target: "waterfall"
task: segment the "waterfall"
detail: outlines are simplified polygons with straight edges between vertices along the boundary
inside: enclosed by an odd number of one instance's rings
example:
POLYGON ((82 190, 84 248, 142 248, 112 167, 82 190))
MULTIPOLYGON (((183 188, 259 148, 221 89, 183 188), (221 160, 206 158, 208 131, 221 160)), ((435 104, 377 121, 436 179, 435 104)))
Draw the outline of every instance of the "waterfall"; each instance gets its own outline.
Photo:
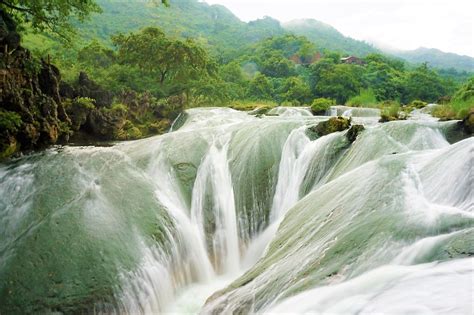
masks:
POLYGON ((240 257, 234 196, 231 177, 229 170, 227 155, 229 140, 224 143, 219 143, 218 138, 211 146, 209 152, 204 159, 198 171, 193 191, 193 199, 191 211, 192 220, 195 226, 199 227, 201 239, 206 240, 206 234, 204 225, 206 201, 206 195, 210 195, 212 199, 212 210, 215 220, 214 235, 210 241, 214 258, 215 260, 214 265, 219 266, 223 273, 237 272, 239 268, 239 263, 240 257))
POLYGON ((336 313, 418 313, 469 312, 472 275, 474 207, 472 166, 474 162, 474 137, 450 144, 446 135, 454 130, 455 122, 438 122, 426 114, 415 115, 413 120, 378 123, 379 110, 333 106, 329 114, 352 116, 352 122, 366 126, 352 144, 346 137, 346 130, 314 139, 307 136, 307 128, 328 118, 323 116, 312 116, 308 108, 275 108, 269 115, 258 118, 246 113, 224 108, 190 109, 176 120, 171 133, 137 141, 119 143, 111 147, 57 147, 0 165, 0 313, 54 312, 117 313, 123 314, 194 313, 212 314, 231 313, 323 312, 336 313))

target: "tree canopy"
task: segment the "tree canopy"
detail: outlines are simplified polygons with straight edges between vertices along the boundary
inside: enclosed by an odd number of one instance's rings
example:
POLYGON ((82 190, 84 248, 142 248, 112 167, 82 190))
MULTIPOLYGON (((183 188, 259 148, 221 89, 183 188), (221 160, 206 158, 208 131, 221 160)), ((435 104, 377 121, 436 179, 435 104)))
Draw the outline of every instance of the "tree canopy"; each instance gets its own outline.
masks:
MULTIPOLYGON (((98 13, 102 10, 95 0, 0 0, 0 9, 13 17, 17 24, 22 25, 28 24, 33 30, 43 31, 48 30, 60 35, 64 38, 69 39, 74 30, 71 23, 73 18, 82 21, 88 17, 92 13, 98 13)), ((155 3, 160 2, 168 6, 168 0, 150 0, 155 3)))

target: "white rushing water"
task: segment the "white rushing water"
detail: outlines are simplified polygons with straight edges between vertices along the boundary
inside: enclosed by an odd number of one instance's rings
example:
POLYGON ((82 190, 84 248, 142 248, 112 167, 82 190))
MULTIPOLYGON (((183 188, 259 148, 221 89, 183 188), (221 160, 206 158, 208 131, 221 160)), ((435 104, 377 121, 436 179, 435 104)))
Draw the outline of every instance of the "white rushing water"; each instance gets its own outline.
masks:
MULTIPOLYGON (((414 113, 414 119, 378 124, 378 110, 334 106, 329 114, 351 116, 353 124, 362 124, 366 127, 352 144, 346 139, 347 130, 317 138, 306 129, 328 118, 312 116, 307 108, 279 108, 260 118, 229 109, 219 108, 188 110, 173 126, 173 132, 157 137, 118 144, 110 148, 67 148, 62 151, 53 150, 0 168, 0 202, 1 242, 0 279, 7 279, 14 262, 31 251, 25 242, 45 234, 56 247, 66 238, 71 245, 84 244, 64 257, 54 254, 61 266, 80 264, 78 256, 101 257, 94 279, 113 287, 115 302, 103 305, 94 300, 96 313, 153 314, 312 313, 323 314, 472 314, 474 234, 473 162, 474 141, 471 137, 451 145, 446 136, 455 124, 438 122, 423 113, 414 113), (101 279, 101 273, 111 272, 110 278, 101 279), (51 212, 38 219, 41 209, 51 212), (63 216, 68 225, 56 223, 63 216), (118 283, 113 284, 114 275, 118 275, 118 283)), ((52 274, 40 263, 36 267, 39 282, 44 283, 52 274)), ((74 282, 86 281, 87 275, 73 278, 75 269, 68 269, 74 282)), ((39 251, 52 251, 44 244, 36 245, 39 251)))

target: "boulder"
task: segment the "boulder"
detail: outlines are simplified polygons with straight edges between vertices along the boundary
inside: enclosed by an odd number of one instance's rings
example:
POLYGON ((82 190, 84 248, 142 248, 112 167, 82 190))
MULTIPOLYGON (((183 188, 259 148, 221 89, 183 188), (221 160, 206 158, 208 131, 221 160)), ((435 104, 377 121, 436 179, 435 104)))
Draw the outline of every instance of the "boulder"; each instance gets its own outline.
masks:
POLYGON ((349 128, 351 123, 351 119, 347 118, 339 116, 340 117, 333 117, 328 120, 321 122, 317 125, 308 128, 309 133, 313 134, 318 137, 324 136, 332 133, 345 130, 349 128))
POLYGON ((353 125, 348 131, 346 134, 346 137, 350 143, 354 142, 358 136, 365 128, 363 125, 353 125))
POLYGON ((470 135, 474 134, 474 108, 472 108, 465 118, 460 122, 460 126, 462 127, 463 131, 469 135, 470 135))

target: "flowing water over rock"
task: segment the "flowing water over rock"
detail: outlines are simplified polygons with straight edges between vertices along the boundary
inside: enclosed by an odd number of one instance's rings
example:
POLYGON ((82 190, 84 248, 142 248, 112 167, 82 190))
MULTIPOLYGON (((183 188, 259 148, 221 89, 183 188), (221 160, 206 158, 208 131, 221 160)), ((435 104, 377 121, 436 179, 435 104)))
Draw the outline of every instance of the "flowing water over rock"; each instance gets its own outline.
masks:
POLYGON ((274 110, 278 116, 256 117, 226 108, 192 109, 177 119, 170 134, 142 140, 117 144, 111 147, 68 147, 52 149, 0 165, 0 313, 64 312, 143 314, 170 313, 275 313, 279 312, 354 313, 472 313, 474 236, 473 162, 474 138, 449 144, 447 135, 456 123, 436 121, 425 115, 418 115, 417 119, 378 124, 378 114, 372 110, 334 107, 332 111, 352 117, 352 123, 366 126, 353 143, 349 142, 344 131, 313 139, 306 129, 329 117, 312 117, 307 109, 279 108, 274 110))

